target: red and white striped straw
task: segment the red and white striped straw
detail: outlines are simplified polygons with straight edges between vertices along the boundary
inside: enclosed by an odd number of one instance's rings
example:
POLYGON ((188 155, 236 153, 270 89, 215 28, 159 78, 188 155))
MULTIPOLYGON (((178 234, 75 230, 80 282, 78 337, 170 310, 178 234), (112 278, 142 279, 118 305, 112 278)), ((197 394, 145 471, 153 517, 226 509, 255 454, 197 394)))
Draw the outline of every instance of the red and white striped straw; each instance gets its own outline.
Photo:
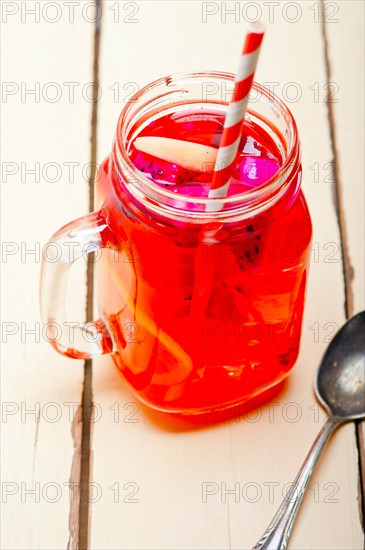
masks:
MULTIPOLYGON (((232 98, 228 108, 219 149, 217 155, 211 187, 208 197, 211 198, 226 197, 228 191, 230 178, 230 174, 236 158, 241 137, 242 128, 248 103, 248 97, 253 81, 255 71, 265 30, 264 24, 257 22, 249 25, 247 31, 235 81, 235 85, 232 98)), ((215 211, 221 208, 221 203, 219 204, 211 204, 208 210, 215 211)))

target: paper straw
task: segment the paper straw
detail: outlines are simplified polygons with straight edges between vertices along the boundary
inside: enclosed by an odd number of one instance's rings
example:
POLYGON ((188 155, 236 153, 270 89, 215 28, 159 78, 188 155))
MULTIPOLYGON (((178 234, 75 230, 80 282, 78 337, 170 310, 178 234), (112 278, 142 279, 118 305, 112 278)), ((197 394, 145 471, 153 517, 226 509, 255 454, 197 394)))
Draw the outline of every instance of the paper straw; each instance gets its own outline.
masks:
MULTIPOLYGON (((245 115, 247 109, 249 93, 252 85, 265 29, 264 24, 257 22, 249 25, 247 31, 236 77, 233 95, 227 111, 220 144, 217 155, 211 187, 208 196, 210 198, 226 197, 228 191, 230 180, 230 176, 238 152, 245 115)), ((207 208, 208 211, 218 211, 222 206, 221 201, 213 201, 207 208)))
MULTIPOLYGON (((222 198, 227 196, 230 180, 231 171, 237 155, 248 101, 248 96, 252 85, 261 45, 266 27, 262 23, 258 22, 248 25, 234 87, 233 95, 228 108, 223 128, 221 140, 216 159, 211 187, 208 194, 208 198, 222 198)), ((193 321, 193 326, 197 326, 203 321, 212 290, 215 265, 215 261, 209 254, 210 262, 202 262, 203 246, 212 246, 216 241, 216 230, 210 231, 202 229, 200 240, 196 253, 196 258, 194 268, 195 277, 194 279, 193 296, 190 313, 190 317, 193 321)), ((211 200, 206 206, 206 212, 215 212, 220 210, 223 205, 221 200, 211 200)))

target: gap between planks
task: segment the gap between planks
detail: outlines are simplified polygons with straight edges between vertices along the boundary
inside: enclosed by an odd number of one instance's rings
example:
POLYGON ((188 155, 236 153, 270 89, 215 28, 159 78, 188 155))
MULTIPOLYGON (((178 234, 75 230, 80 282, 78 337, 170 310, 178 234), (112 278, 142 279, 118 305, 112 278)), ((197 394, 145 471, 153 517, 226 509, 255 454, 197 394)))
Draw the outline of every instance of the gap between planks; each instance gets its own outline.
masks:
MULTIPOLYGON (((71 480, 79 483, 79 490, 78 507, 70 505, 69 520, 69 528, 70 532, 68 550, 85 550, 89 549, 90 529, 90 516, 89 491, 92 468, 92 446, 91 441, 92 433, 91 426, 93 410, 92 373, 92 360, 85 360, 84 365, 84 378, 81 402, 77 416, 82 427, 73 434, 75 451, 75 455, 81 456, 79 467, 76 471, 72 468, 70 476, 71 480)), ((93 96, 91 118, 90 143, 90 176, 88 182, 89 213, 94 210, 94 185, 97 169, 97 128, 98 102, 97 98, 99 81, 99 63, 101 28, 101 17, 95 24, 93 42, 93 66, 92 70, 93 96)), ((88 258, 86 279, 87 291, 85 308, 87 321, 93 320, 94 292, 94 270, 93 253, 88 258)), ((102 0, 96 0, 96 9, 102 14, 101 7, 102 0)))
MULTIPOLYGON (((326 104, 327 105, 331 146, 333 158, 332 160, 333 170, 333 195, 334 203, 339 229, 341 244, 341 249, 345 295, 344 308, 346 319, 349 319, 354 313, 354 309, 353 290, 352 286, 354 275, 354 269, 352 265, 349 251, 348 240, 345 216, 343 204, 343 185, 340 173, 338 148, 336 136, 336 123, 330 83, 332 76, 331 62, 329 48, 329 43, 326 30, 325 15, 325 1, 321 0, 321 18, 326 78, 328 92, 326 104)), ((355 433, 358 456, 358 468, 359 474, 358 497, 360 521, 364 532, 365 520, 365 469, 364 420, 357 420, 355 423, 355 433)))

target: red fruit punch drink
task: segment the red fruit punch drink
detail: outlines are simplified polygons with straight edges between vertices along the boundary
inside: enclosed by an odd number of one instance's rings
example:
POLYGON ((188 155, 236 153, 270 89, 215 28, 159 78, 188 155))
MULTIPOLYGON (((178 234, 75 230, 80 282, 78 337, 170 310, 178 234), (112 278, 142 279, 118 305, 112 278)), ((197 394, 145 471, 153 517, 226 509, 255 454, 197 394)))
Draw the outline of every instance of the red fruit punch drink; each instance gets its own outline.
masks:
POLYGON ((233 86, 233 76, 207 73, 163 79, 143 89, 125 109, 119 121, 113 153, 100 167, 96 185, 97 207, 101 209, 110 229, 110 250, 103 250, 101 261, 97 263, 100 312, 114 340, 114 361, 132 390, 142 401, 156 409, 178 413, 195 414, 248 401, 279 382, 289 373, 298 356, 311 240, 311 221, 301 188, 300 149, 295 121, 283 103, 259 86, 253 86, 256 99, 246 117, 236 163, 232 170, 228 196, 220 200, 219 211, 208 212, 208 195, 227 106, 221 90, 228 94, 233 86), (207 82, 211 82, 209 97, 204 91, 207 82))

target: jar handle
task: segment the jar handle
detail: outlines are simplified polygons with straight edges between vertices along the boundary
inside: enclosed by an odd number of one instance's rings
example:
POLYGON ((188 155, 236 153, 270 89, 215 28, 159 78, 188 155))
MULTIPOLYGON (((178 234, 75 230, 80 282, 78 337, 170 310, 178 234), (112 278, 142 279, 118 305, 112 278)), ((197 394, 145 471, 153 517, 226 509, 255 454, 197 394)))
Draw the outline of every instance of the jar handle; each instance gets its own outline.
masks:
POLYGON ((114 244, 114 238, 103 214, 99 211, 88 214, 69 223, 63 227, 53 235, 46 245, 48 251, 52 248, 56 250, 56 258, 50 259, 43 254, 40 287, 40 299, 42 322, 47 328, 47 339, 58 352, 66 356, 79 359, 89 359, 113 352, 114 344, 110 333, 102 319, 85 323, 67 323, 65 319, 65 303, 69 271, 72 264, 78 259, 103 248, 111 248, 114 244))

